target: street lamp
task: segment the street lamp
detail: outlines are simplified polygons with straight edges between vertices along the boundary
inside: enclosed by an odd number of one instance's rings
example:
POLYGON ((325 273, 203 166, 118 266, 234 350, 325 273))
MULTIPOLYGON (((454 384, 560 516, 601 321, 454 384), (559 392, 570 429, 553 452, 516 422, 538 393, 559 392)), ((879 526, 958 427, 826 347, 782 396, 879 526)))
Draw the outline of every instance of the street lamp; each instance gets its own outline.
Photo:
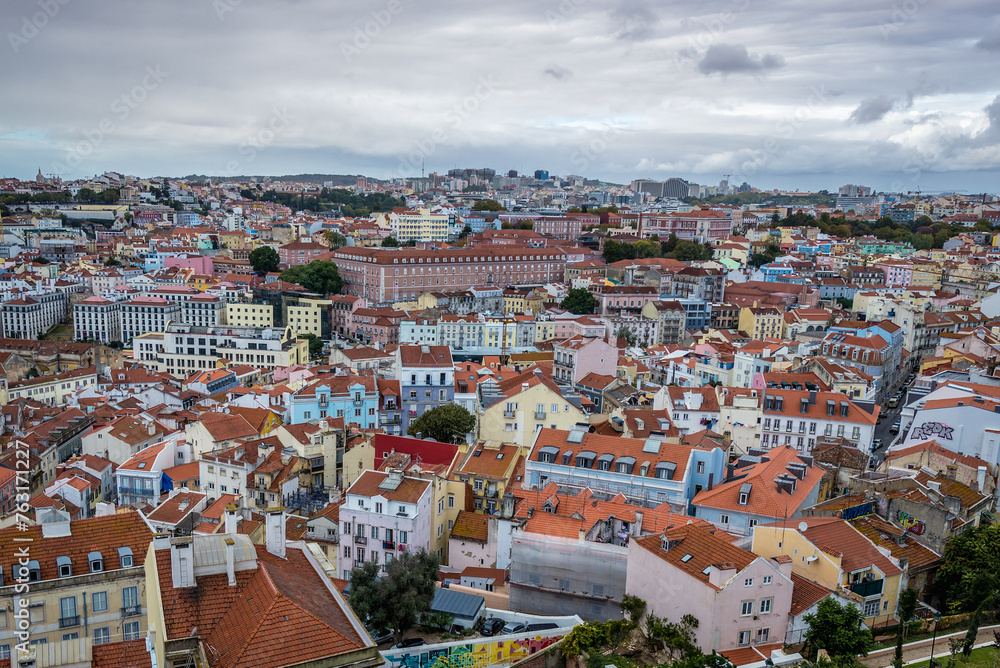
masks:
POLYGON ((929 668, 935 668, 936 663, 934 659, 934 648, 936 640, 936 635, 938 627, 938 623, 941 617, 941 612, 934 612, 934 629, 932 639, 932 643, 930 655, 929 668))

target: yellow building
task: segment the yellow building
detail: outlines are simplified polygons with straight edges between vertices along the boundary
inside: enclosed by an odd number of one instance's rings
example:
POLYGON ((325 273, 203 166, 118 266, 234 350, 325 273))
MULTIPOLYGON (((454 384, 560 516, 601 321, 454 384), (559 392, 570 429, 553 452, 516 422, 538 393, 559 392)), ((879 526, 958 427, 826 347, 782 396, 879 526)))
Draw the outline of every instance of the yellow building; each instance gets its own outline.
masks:
POLYGON ((449 214, 432 214, 429 209, 420 208, 416 210, 408 210, 400 212, 393 212, 389 214, 389 224, 396 239, 402 242, 411 240, 424 241, 446 241, 448 236, 449 214))
POLYGON ((504 444, 498 441, 486 441, 467 449, 463 454, 464 461, 451 478, 466 484, 471 489, 474 509, 479 512, 493 513, 499 510, 500 502, 518 470, 521 458, 527 454, 528 449, 516 445, 504 444))
POLYGON ((226 307, 226 324, 236 327, 273 327, 273 306, 269 304, 228 303, 226 307))
POLYGON ((311 333, 318 337, 322 337, 322 328, 323 312, 329 313, 333 301, 329 299, 309 299, 299 298, 296 304, 287 306, 286 321, 286 326, 291 327, 294 334, 299 336, 311 333))
POLYGON ((792 520, 754 527, 752 551, 759 556, 770 559, 780 555, 791 557, 793 573, 856 602, 861 607, 867 626, 890 623, 894 620, 904 572, 896 560, 883 554, 872 542, 843 519, 828 517, 812 517, 792 520))
POLYGON ((745 332, 754 340, 762 340, 766 338, 781 338, 783 326, 783 318, 781 313, 778 309, 771 307, 755 307, 743 307, 740 311, 738 326, 739 330, 745 332))
MULTIPOLYGON (((5 656, 11 656, 19 616, 26 613, 30 624, 30 644, 55 645, 64 657, 85 657, 90 650, 90 645, 144 638, 148 631, 143 563, 153 534, 137 511, 122 511, 116 514, 72 521, 61 511, 45 508, 46 521, 23 530, 13 527, 0 530, 0 551, 4 556, 4 587, 0 589, 0 648, 5 656), (28 554, 27 572, 31 582, 28 594, 16 593, 9 568, 18 562, 17 554, 23 547, 28 554)), ((84 659, 80 665, 90 665, 84 659)))
POLYGON ((483 441, 494 441, 530 447, 538 428, 545 428, 569 430, 578 422, 587 422, 588 418, 584 411, 563 397, 555 383, 532 372, 528 372, 505 380, 495 392, 483 393, 483 407, 480 414, 478 438, 483 441))
POLYGON ((53 406, 65 405, 67 397, 80 390, 92 387, 96 388, 97 376, 95 368, 90 367, 66 372, 55 375, 35 377, 9 383, 8 388, 8 400, 14 400, 20 398, 26 398, 53 406))
POLYGON ((530 310, 528 304, 528 297, 527 293, 518 292, 514 290, 505 290, 503 294, 504 305, 503 310, 504 315, 529 314, 530 310))
POLYGON ((550 340, 556 337, 556 323, 553 321, 536 321, 534 331, 534 342, 542 342, 550 340))

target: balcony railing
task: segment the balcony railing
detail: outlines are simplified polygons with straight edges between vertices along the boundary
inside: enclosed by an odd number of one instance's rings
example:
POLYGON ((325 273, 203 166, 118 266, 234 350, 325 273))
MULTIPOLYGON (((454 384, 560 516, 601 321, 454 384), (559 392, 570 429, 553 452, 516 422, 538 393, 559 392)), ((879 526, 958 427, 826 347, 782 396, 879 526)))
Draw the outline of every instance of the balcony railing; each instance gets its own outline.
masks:
POLYGON ((121 607, 121 617, 125 618, 126 617, 137 616, 141 614, 141 607, 138 605, 133 605, 129 606, 121 607))
POLYGON ((395 548, 395 543, 392 541, 383 541, 382 546, 384 550, 394 550, 395 548))
POLYGON ((362 535, 354 535, 354 543, 361 545, 367 545, 367 537, 362 535))
POLYGON ((78 626, 80 625, 80 615, 75 615, 77 616, 61 617, 59 620, 59 628, 61 629, 78 626))
POLYGON ((545 419, 546 415, 547 414, 543 411, 536 411, 535 414, 535 418, 536 420, 540 420, 545 419))
POLYGON ((865 582, 861 582, 850 585, 850 590, 856 594, 866 598, 872 596, 880 595, 883 590, 883 580, 879 579, 865 582))

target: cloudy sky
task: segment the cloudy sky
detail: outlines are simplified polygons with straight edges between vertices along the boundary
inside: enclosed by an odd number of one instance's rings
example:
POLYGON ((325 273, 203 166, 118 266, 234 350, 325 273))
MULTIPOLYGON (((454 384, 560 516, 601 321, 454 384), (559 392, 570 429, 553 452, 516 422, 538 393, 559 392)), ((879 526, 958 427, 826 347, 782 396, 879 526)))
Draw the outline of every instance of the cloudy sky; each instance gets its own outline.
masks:
POLYGON ((892 190, 1000 191, 1000 15, 994 2, 963 0, 840 0, 831 4, 796 0, 715 0, 685 1, 513 0, 491 3, 413 0, 5 0, 1 9, 4 95, 0 119, 0 175, 32 178, 37 170, 74 179, 113 169, 137 175, 355 173, 384 178, 475 166, 581 175, 615 181, 676 176, 713 185, 725 175, 764 188, 830 188, 852 182, 892 190))

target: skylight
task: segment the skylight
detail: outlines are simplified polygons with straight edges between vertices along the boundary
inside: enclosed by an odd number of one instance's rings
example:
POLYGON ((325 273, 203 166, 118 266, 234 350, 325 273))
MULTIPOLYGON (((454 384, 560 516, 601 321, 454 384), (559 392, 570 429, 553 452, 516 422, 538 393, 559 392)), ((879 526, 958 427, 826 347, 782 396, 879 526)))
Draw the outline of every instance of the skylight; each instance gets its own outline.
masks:
POLYGON ((689 561, 693 558, 692 554, 688 553, 683 556, 681 560, 684 564, 685 563, 689 561))

